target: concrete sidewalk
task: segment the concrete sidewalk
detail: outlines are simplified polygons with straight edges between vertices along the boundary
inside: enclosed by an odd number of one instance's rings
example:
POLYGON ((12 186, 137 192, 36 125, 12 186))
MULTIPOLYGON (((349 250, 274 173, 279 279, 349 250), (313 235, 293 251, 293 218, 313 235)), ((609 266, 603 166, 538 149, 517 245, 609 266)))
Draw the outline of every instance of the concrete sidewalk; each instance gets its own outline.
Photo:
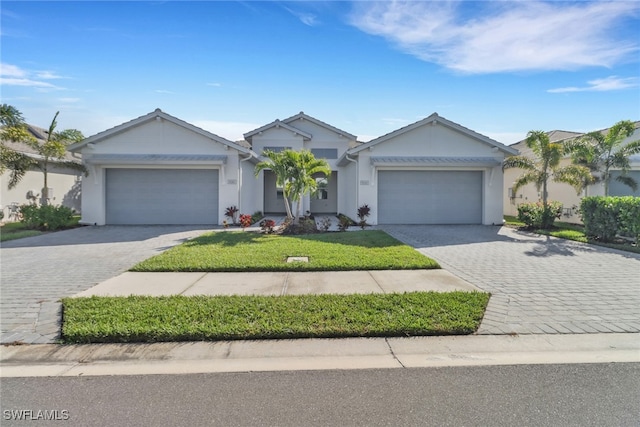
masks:
POLYGON ((0 346, 0 377, 119 375, 180 374, 230 372, 350 369, 414 368, 423 367, 508 365, 521 364, 599 363, 640 362, 640 334, 585 334, 581 335, 463 336, 396 338, 364 338, 197 342, 139 344, 63 345, 0 346))
POLYGON ((444 270, 383 270, 381 271, 355 271, 244 273, 240 272, 224 273, 146 273, 126 272, 75 295, 76 297, 146 295, 154 296, 167 295, 288 295, 311 294, 355 294, 430 291, 440 292, 461 291, 481 291, 478 288, 444 270))

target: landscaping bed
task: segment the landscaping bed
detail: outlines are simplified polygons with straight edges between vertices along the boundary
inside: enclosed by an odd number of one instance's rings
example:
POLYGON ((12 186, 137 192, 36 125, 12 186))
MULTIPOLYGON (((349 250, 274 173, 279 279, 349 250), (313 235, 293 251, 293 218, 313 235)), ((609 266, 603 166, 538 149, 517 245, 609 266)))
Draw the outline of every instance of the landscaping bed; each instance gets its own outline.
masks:
POLYGON ((188 241, 134 266, 130 271, 143 272, 245 272, 268 271, 338 271, 363 270, 432 269, 440 268, 437 262, 423 255, 380 230, 369 230, 355 232, 314 234, 290 236, 261 234, 257 232, 227 231, 210 233, 188 241), (289 257, 306 257, 309 262, 286 262, 289 257))
POLYGON ((489 293, 471 292, 436 293, 432 292, 413 292, 414 293, 332 295, 240 296, 177 296, 155 297, 138 296, 118 297, 63 298, 63 313, 62 338, 65 343, 108 343, 266 339, 410 336, 429 335, 457 335, 474 333, 479 326, 489 299, 489 293))
POLYGON ((523 222, 512 216, 505 216, 505 225, 511 227, 525 229, 541 235, 546 235, 586 243, 593 244, 605 247, 636 253, 640 253, 640 248, 632 242, 622 239, 612 242, 604 242, 590 238, 584 233, 584 226, 578 224, 574 224, 556 221, 551 229, 528 229, 523 222))

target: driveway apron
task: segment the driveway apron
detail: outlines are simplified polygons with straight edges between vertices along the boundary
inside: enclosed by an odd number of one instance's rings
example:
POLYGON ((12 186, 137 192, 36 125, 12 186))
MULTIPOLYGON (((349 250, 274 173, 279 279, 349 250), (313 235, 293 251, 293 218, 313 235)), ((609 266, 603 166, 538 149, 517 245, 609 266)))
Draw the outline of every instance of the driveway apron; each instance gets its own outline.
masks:
POLYGON ((206 226, 108 226, 94 227, 90 226, 2 243, 0 251, 0 324, 2 333, 0 338, 2 343, 52 343, 59 338, 61 309, 60 298, 76 294, 127 270, 136 263, 207 231, 206 226))
POLYGON ((640 332, 640 255, 551 237, 537 235, 505 227, 468 225, 453 226, 392 225, 379 227, 393 236, 439 262, 443 268, 476 286, 493 294, 478 334, 556 334, 624 332, 640 332))

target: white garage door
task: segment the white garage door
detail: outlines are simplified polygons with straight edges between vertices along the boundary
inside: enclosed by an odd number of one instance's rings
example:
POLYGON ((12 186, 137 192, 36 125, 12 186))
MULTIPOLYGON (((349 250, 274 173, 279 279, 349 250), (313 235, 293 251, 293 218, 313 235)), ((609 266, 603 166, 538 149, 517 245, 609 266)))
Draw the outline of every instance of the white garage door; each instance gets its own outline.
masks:
POLYGON ((384 224, 482 224, 482 171, 378 171, 378 223, 384 224))
POLYGON ((218 170, 157 169, 106 169, 106 224, 218 224, 218 170))

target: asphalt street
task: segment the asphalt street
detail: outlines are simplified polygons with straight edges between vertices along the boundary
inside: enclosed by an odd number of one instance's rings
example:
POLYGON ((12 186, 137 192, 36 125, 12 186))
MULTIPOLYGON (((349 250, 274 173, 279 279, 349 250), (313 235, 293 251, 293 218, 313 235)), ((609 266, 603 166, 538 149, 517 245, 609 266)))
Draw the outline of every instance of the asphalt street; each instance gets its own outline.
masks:
POLYGON ((260 372, 214 374, 36 378, 2 378, 2 427, 31 425, 33 417, 58 417, 57 421, 39 421, 37 425, 92 426, 155 426, 162 425, 185 426, 400 426, 421 425, 444 426, 634 426, 640 425, 640 364, 605 364, 530 365, 409 369, 260 372))

